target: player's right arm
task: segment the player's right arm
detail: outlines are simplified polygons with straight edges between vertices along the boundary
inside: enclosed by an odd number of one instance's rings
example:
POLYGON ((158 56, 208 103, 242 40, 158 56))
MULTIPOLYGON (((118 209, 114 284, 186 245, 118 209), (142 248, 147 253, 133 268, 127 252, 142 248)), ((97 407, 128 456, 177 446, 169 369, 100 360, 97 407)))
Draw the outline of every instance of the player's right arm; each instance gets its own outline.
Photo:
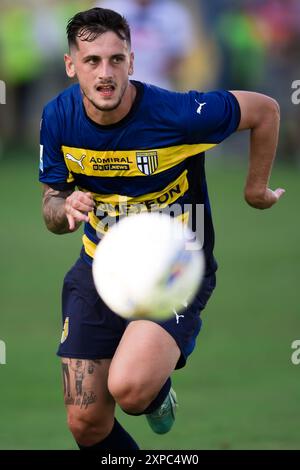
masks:
POLYGON ((41 124, 40 135, 40 158, 39 179, 43 186, 43 199, 42 203, 43 215, 48 230, 56 234, 64 234, 73 232, 78 229, 82 222, 88 222, 89 218, 87 214, 94 209, 94 202, 91 193, 74 190, 75 186, 75 182, 72 174, 67 167, 62 150, 63 136, 62 130, 65 129, 65 110, 64 106, 70 106, 69 102, 65 105, 64 99, 57 97, 44 108, 41 124))
POLYGON ((87 193, 80 191, 67 190, 63 191, 56 190, 45 184, 43 184, 43 216, 48 230, 56 234, 64 234, 73 232, 77 230, 83 221, 88 222, 89 218, 87 214, 94 209, 94 202, 91 193, 87 193))

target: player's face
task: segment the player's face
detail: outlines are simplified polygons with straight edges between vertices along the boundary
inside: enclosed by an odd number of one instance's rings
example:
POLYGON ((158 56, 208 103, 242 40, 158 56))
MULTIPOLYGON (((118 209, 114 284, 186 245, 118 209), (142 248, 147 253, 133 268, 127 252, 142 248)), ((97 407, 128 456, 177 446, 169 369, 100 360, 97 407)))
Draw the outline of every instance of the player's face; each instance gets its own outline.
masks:
POLYGON ((91 42, 83 41, 78 38, 77 41, 78 48, 73 47, 70 55, 65 55, 66 68, 68 76, 72 78, 76 76, 78 80, 85 98, 85 104, 89 107, 94 107, 97 111, 108 112, 113 111, 119 108, 122 104, 128 90, 129 81, 127 77, 133 73, 133 53, 130 52, 127 42, 118 37, 114 32, 106 32, 91 42))

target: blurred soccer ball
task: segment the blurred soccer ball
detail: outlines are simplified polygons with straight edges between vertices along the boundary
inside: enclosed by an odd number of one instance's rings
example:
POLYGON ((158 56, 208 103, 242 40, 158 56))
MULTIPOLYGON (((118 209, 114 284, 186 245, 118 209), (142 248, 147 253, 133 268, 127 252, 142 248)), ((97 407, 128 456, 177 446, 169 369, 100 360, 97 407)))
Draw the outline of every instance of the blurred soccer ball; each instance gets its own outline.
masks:
POLYGON ((112 227, 97 246, 93 264, 93 273, 94 281, 97 291, 109 308, 122 317, 129 319, 143 319, 162 320, 167 319, 187 306, 193 299, 201 283, 205 268, 204 257, 198 242, 193 242, 193 249, 187 249, 187 240, 193 238, 193 233, 179 221, 165 214, 155 213, 145 213, 126 217, 112 227))

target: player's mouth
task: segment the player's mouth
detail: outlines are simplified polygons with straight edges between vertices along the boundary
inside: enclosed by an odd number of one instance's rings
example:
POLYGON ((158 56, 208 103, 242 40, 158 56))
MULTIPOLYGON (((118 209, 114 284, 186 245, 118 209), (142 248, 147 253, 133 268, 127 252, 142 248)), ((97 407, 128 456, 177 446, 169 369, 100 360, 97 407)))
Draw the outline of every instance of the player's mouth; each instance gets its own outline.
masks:
POLYGON ((111 85, 98 85, 96 88, 97 92, 103 97, 112 97, 114 93, 116 87, 114 85, 110 84, 111 85))

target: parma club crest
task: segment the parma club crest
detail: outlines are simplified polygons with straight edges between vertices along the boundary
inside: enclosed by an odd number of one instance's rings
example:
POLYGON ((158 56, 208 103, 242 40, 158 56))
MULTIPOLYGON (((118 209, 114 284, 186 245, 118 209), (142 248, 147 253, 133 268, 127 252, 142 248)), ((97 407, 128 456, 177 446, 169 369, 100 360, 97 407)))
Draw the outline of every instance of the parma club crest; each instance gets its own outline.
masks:
POLYGON ((65 342, 68 336, 69 332, 69 317, 66 317, 65 320, 63 329, 61 339, 61 344, 65 342))
POLYGON ((158 155, 156 151, 148 151, 143 152, 137 152, 136 155, 138 169, 145 175, 151 175, 155 172, 158 167, 158 155))

